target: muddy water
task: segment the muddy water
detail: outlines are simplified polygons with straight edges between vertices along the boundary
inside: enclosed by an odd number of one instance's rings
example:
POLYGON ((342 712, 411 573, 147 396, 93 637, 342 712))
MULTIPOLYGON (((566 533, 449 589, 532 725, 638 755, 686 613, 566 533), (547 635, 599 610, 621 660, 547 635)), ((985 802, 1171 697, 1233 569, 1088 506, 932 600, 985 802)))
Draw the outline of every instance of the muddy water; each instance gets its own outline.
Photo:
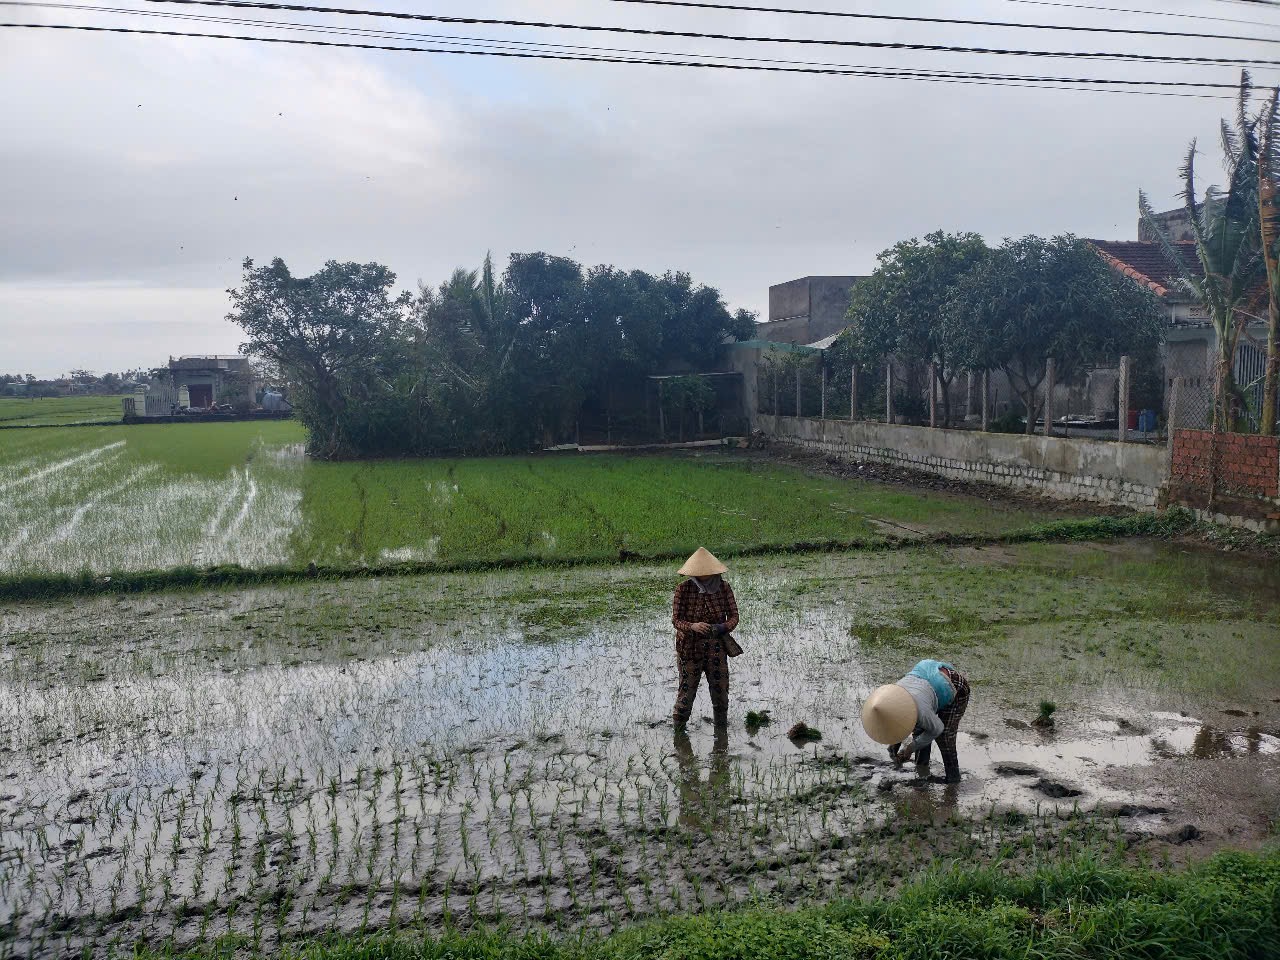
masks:
MULTIPOLYGON (((673 733, 668 718, 676 680, 663 579, 654 572, 505 575, 102 601, 71 607, 16 607, 2 612, 6 640, 0 696, 0 949, 14 957, 129 946, 141 937, 184 946, 234 931, 266 945, 319 930, 509 921, 519 926, 608 926, 656 913, 738 901, 760 892, 819 898, 887 881, 938 858, 984 859, 1031 835, 1066 851, 1139 829, 1156 834, 1178 825, 1178 795, 1165 778, 1135 790, 1133 772, 1164 765, 1269 761, 1280 752, 1274 703, 1173 689, 1143 648, 1118 640, 1082 672, 1067 639, 1096 623, 1086 610, 1050 644, 1064 569, 1078 584, 1115 566, 1110 549, 1049 555, 1039 550, 848 558, 826 562, 744 563, 734 579, 743 610, 742 656, 733 663, 731 730, 716 733, 703 694, 688 737, 673 733), (930 652, 949 655, 973 676, 975 694, 959 740, 964 782, 945 788, 912 770, 896 771, 855 720, 864 695, 930 652), (965 579, 973 565, 1042 567, 1017 596, 998 595, 965 579), (1052 685, 1059 709, 1051 732, 1030 728, 1039 694, 1052 685), (556 598, 616 594, 619 601, 586 618, 556 598), (822 730, 821 742, 797 747, 784 733, 798 719, 822 730), (988 611, 983 648, 965 634, 969 607, 988 611), (902 611, 907 604, 950 613, 923 627, 902 611), (769 711, 773 723, 748 732, 746 711, 769 711), (1106 656, 1134 656, 1134 668, 1116 673, 1106 656), (934 634, 949 629, 956 652, 937 650, 934 634), (905 818, 924 830, 892 844, 905 818), (1105 817, 1068 818, 1075 809, 1106 811, 1105 817)), ((1176 623, 1156 623, 1137 611, 1152 585, 1092 595, 1112 635, 1139 628, 1153 636, 1221 626, 1219 596, 1169 574, 1199 604, 1176 623)), ((1274 632, 1274 609, 1265 602, 1228 626, 1245 647, 1274 632)), ((1165 557, 1174 572, 1199 566, 1165 557)))

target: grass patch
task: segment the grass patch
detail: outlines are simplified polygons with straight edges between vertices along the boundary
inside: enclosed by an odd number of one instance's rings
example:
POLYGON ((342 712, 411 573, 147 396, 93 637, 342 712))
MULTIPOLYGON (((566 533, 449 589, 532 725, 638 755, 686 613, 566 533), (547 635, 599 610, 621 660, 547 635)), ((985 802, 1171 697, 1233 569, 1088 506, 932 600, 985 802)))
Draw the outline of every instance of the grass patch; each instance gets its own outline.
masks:
POLYGON ((74 397, 24 398, 0 398, 0 427, 28 427, 121 422, 123 415, 122 396, 79 396, 74 397))
MULTIPOLYGON (((328 580, 536 568, 563 569, 612 563, 655 564, 684 559, 689 548, 630 553, 624 558, 611 554, 586 554, 579 556, 549 556, 541 553, 513 554, 455 560, 405 561, 375 565, 331 566, 285 564, 254 567, 231 564, 202 568, 188 565, 159 570, 117 571, 103 576, 87 571, 74 574, 27 574, 0 576, 0 600, 50 599, 68 596, 279 584, 319 579, 328 580)), ((814 554, 862 550, 907 549, 928 546, 984 545, 1096 540, 1125 537, 1172 537, 1193 525, 1188 513, 1170 510, 1167 514, 1085 518, 1038 524, 1006 533, 974 534, 941 533, 922 540, 893 540, 876 537, 750 544, 722 548, 718 554, 724 559, 776 554, 814 554)), ((560 604, 551 604, 546 616, 549 623, 561 622, 565 614, 555 612, 560 604)), ((886 640, 898 628, 884 628, 886 640)), ((582 619, 578 611, 569 611, 575 621, 582 619)))
MULTIPOLYGON (((782 904, 675 918, 627 929, 606 938, 585 937, 560 941, 545 936, 517 937, 500 930, 438 936, 387 936, 323 939, 271 953, 292 960, 643 960, 934 960, 941 958, 1076 960, 1080 958, 1214 960, 1266 960, 1280 956, 1280 855, 1229 852, 1181 872, 1108 865, 1088 856, 1023 873, 1009 873, 996 868, 951 868, 905 886, 895 897, 839 901, 825 907, 789 910, 782 904)), ((191 957, 218 955, 230 944, 191 957)))

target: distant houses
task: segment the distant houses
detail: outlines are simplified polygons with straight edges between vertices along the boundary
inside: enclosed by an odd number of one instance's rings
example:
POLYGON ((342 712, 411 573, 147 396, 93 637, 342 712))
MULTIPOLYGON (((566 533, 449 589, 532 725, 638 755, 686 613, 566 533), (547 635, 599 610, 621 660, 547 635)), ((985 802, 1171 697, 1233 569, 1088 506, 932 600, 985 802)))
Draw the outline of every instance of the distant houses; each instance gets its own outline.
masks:
MULTIPOLYGON (((1205 309, 1193 296, 1181 290, 1178 281, 1184 270, 1198 276, 1203 271, 1193 243, 1190 221, 1184 208, 1157 214, 1156 218, 1170 237, 1182 264, 1172 261, 1161 244, 1154 242, 1146 225, 1139 223, 1138 241, 1109 241, 1093 239, 1088 241, 1113 268, 1154 293, 1165 307, 1169 325, 1166 332, 1163 379, 1166 392, 1176 379, 1191 390, 1211 390, 1217 346, 1216 334, 1205 309)), ((1258 344, 1265 343, 1267 291, 1264 281, 1257 288, 1256 307, 1245 331, 1249 334, 1238 346, 1234 364, 1236 381, 1250 386, 1255 395, 1254 410, 1261 409, 1263 372, 1266 352, 1248 341, 1251 336, 1258 344)))
MULTIPOLYGON (((1171 261, 1145 224, 1138 223, 1138 240, 1086 240, 1113 269, 1155 293, 1164 307, 1169 321, 1157 378, 1149 371, 1140 371, 1152 380, 1151 389, 1142 392, 1141 406, 1166 404, 1175 379, 1183 389, 1207 394, 1212 388, 1213 364, 1217 347, 1214 329, 1203 306, 1177 282, 1185 269, 1197 274, 1201 271, 1186 210, 1178 209, 1157 214, 1155 218, 1173 241, 1182 264, 1171 261)), ((848 324, 846 313, 857 276, 809 276, 769 286, 769 320, 758 323, 756 340, 739 347, 752 347, 752 360, 779 350, 817 351, 829 347, 848 324)), ((1056 386, 1054 408, 1057 412, 1116 416, 1118 372, 1112 368, 1089 371, 1083 383, 1056 386)), ((1250 384, 1257 395, 1255 409, 1260 409, 1265 352, 1253 344, 1265 342, 1266 287, 1263 283, 1258 290, 1258 309, 1236 354, 1236 382, 1250 384)), ((993 416, 1021 406, 1003 376, 993 373, 989 379, 989 405, 993 416)), ((975 392, 979 386, 975 377, 956 378, 952 400, 972 418, 979 405, 975 392)), ((907 367, 900 357, 897 366, 907 367)))
POLYGON ((154 371, 151 383, 137 385, 132 396, 125 399, 125 419, 130 420, 210 414, 287 415, 291 408, 280 392, 266 387, 247 357, 236 355, 171 356, 167 367, 154 371))
POLYGON ((169 358, 169 372, 172 383, 179 393, 186 391, 186 402, 179 401, 181 406, 197 409, 211 409, 230 393, 238 398, 247 394, 251 397, 259 385, 254 380, 254 373, 247 357, 236 355, 186 356, 169 358))
POLYGON ((862 276, 809 276, 774 285, 769 288, 769 320, 757 324, 757 339, 770 342, 808 345, 837 334, 847 326, 846 314, 854 285, 862 276))

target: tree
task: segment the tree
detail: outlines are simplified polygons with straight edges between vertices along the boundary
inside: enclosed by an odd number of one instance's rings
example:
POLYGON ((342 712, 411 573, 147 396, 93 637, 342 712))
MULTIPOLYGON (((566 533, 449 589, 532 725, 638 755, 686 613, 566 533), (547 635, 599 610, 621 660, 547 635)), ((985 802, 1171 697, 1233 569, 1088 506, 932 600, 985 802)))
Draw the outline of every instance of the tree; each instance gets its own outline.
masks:
POLYGON ((365 454, 387 441, 386 433, 395 426, 370 419, 380 411, 374 403, 358 411, 354 407, 393 390, 388 362, 395 358, 410 299, 409 293, 393 294, 395 274, 383 265, 328 262, 311 277, 293 277, 283 260, 276 258, 267 267, 257 267, 246 257, 242 286, 228 291, 233 307, 227 318, 241 327, 249 338, 241 350, 275 365, 298 385, 293 404, 309 430, 309 446, 313 455, 325 458, 365 454))
POLYGON ((953 344, 957 361, 970 369, 1003 369, 1022 399, 1026 412, 1026 433, 1032 433, 1039 410, 1037 395, 1047 373, 1046 361, 1052 357, 1060 383, 1070 382, 1091 366, 1114 361, 1122 354, 1144 354, 1152 358, 1163 333, 1162 314, 1154 294, 1114 272, 1087 243, 1068 235, 1047 240, 1033 236, 1006 242, 960 279, 945 309, 948 341, 953 344))
POLYGON ((664 410, 668 415, 676 415, 678 424, 678 439, 683 442, 685 435, 685 419, 687 413, 696 416, 700 433, 703 425, 703 414, 715 406, 716 396, 714 388, 702 377, 693 375, 671 377, 665 381, 662 393, 662 402, 664 410))
POLYGON ((1216 335, 1214 431, 1233 428, 1233 407, 1245 405, 1245 396, 1235 380, 1234 361, 1240 340, 1248 324, 1250 306, 1256 286, 1265 273, 1258 191, 1258 157, 1254 138, 1255 122, 1247 118, 1248 75, 1242 77, 1237 132, 1223 120, 1221 132, 1228 184, 1225 194, 1213 185, 1207 189, 1203 202, 1199 202, 1195 173, 1196 140, 1192 141, 1180 172, 1184 183, 1182 196, 1192 230, 1201 272, 1190 271, 1155 215, 1144 193, 1139 194, 1141 216, 1170 260, 1181 269, 1180 286, 1204 304, 1216 335))
POLYGON ((718 289, 700 284, 694 284, 690 275, 684 272, 669 272, 658 278, 636 271, 644 279, 639 286, 643 290, 648 289, 660 296, 665 303, 662 320, 661 355, 652 357, 655 364, 661 364, 664 359, 680 358, 696 369, 704 370, 714 364, 726 339, 742 341, 753 337, 755 332, 755 314, 741 309, 731 315, 718 289))
POLYGON ((950 327, 942 322, 948 301, 959 280, 990 254, 981 236, 973 233, 951 234, 936 230, 920 240, 916 238, 898 243, 877 255, 879 264, 873 274, 855 285, 847 315, 851 325, 843 338, 842 356, 852 362, 875 363, 890 355, 922 359, 933 364, 935 376, 942 395, 945 425, 951 425, 950 386, 958 370, 950 327))

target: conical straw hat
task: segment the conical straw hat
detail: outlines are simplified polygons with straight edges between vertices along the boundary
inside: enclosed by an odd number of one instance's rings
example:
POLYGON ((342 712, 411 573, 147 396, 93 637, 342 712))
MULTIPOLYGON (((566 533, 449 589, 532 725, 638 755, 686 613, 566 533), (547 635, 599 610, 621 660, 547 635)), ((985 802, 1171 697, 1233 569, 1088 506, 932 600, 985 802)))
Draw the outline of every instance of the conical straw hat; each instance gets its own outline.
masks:
POLYGON ((887 745, 901 743, 913 730, 917 720, 917 706, 908 691, 895 683, 878 687, 864 703, 862 714, 863 725, 870 738, 879 743, 887 745))
POLYGON ((681 576, 704 577, 726 573, 727 569, 716 557, 704 548, 699 547, 678 571, 681 576))

